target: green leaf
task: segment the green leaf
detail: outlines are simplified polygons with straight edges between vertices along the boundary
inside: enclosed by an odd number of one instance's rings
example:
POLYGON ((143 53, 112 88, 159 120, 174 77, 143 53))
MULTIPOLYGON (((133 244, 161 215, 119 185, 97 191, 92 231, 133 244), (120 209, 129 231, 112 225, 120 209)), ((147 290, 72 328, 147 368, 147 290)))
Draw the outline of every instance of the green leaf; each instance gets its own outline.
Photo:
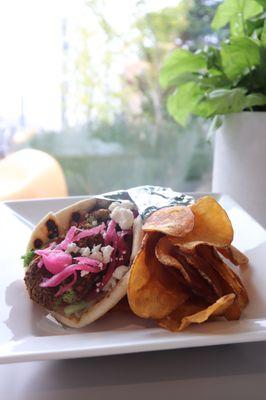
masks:
POLYGON ((266 8, 266 0, 256 0, 256 2, 260 4, 262 7, 266 8))
POLYGON ((266 19, 264 22, 263 29, 261 35, 261 44, 266 47, 266 19))
POLYGON ((218 70, 214 69, 209 69, 208 74, 205 76, 200 77, 199 82, 202 88, 206 89, 221 88, 226 88, 231 86, 231 81, 227 78, 225 74, 218 70))
POLYGON ((209 46, 204 49, 205 58, 206 56, 207 67, 209 71, 207 72, 210 72, 210 70, 216 70, 221 71, 222 69, 221 57, 220 50, 217 48, 210 46, 209 46))
POLYGON ((35 255, 35 252, 33 250, 29 250, 25 255, 21 256, 21 259, 23 259, 23 264, 24 268, 27 268, 33 259, 35 255))
MULTIPOLYGON (((190 115, 198 115, 206 118, 253 109, 257 106, 266 109, 266 21, 266 0, 224 0, 218 8, 212 23, 213 29, 219 29, 230 23, 230 38, 221 41, 220 48, 207 45, 201 53, 192 53, 183 49, 176 50, 167 60, 161 71, 160 82, 166 88, 175 85, 176 91, 168 97, 167 106, 168 111, 181 125, 185 125, 190 115)), ((213 121, 212 128, 215 129, 219 117, 213 121)))
POLYGON ((241 37, 246 36, 246 26, 244 22, 243 24, 242 14, 238 14, 234 16, 233 16, 230 21, 230 32, 232 37, 241 37))
POLYGON ((223 121, 223 117, 220 115, 215 115, 213 119, 212 120, 207 133, 207 140, 210 142, 212 138, 215 133, 222 125, 223 121))
POLYGON ((192 114, 195 107, 204 95, 204 93, 198 84, 194 82, 190 82, 183 85, 171 95, 167 98, 167 108, 170 115, 179 123, 183 126, 185 126, 188 120, 190 114, 192 114))
POLYGON ((245 107, 245 99, 246 89, 242 88, 236 88, 234 89, 221 89, 215 90, 207 94, 203 100, 196 106, 194 110, 195 114, 207 118, 217 115, 222 115, 242 111, 245 107))
POLYGON ((189 82, 196 81, 198 78, 198 74, 196 73, 185 73, 180 75, 179 75, 174 79, 169 84, 168 86, 172 86, 174 87, 182 85, 189 82))
POLYGON ((238 38, 232 39, 230 44, 223 43, 221 49, 222 62, 224 69, 225 74, 227 75, 229 79, 234 80, 251 71, 253 67, 260 63, 260 49, 256 42, 249 38, 238 38))
POLYGON ((230 23, 233 18, 237 19, 241 15, 242 22, 259 14, 264 11, 262 7, 257 1, 253 0, 225 0, 218 8, 211 25, 214 30, 221 28, 230 23))
POLYGON ((206 61, 205 56, 201 53, 196 54, 184 49, 178 49, 173 52, 166 60, 161 70, 160 75, 160 82, 161 86, 165 88, 170 86, 174 84, 177 78, 181 76, 189 73, 196 72, 206 69, 206 61))
POLYGON ((245 108, 249 109, 255 106, 259 106, 266 105, 266 95, 261 94, 257 93, 253 93, 246 96, 245 108))

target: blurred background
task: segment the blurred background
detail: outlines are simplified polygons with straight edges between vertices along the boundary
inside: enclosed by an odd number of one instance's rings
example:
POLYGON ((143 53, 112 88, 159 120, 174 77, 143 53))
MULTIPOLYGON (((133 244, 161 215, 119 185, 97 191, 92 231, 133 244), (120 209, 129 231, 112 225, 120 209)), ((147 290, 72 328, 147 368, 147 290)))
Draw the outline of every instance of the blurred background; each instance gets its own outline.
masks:
MULTIPOLYGON (((167 55, 176 47, 190 47, 217 42, 217 37, 210 33, 210 23, 219 1, 211 0, 74 0, 10 0, 0 3, 0 49, 1 53, 0 76, 0 164, 17 151, 27 148, 40 150, 52 156, 61 166, 67 186, 66 192, 71 195, 96 193, 145 184, 169 186, 180 191, 208 191, 211 185, 212 147, 206 139, 207 122, 194 118, 187 128, 181 128, 167 113, 165 107, 166 94, 159 85, 159 71, 167 55)), ((14 171, 0 167, 1 186, 4 193, 13 178, 13 192, 25 177, 19 177, 21 158, 12 163, 14 171)), ((30 153, 25 152, 23 157, 29 161, 30 153)), ((36 169, 32 160, 31 169, 36 169)), ((35 197, 31 192, 28 197, 35 197)))

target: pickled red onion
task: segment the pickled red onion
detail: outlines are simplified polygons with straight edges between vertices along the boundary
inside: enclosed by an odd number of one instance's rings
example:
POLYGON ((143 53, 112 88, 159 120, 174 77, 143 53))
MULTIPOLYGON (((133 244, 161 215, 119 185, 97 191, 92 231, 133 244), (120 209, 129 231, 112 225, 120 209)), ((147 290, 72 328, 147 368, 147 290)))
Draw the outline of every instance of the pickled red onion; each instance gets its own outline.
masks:
POLYGON ((77 232, 79 231, 77 227, 75 226, 71 226, 71 227, 68 231, 66 235, 64 240, 56 247, 59 249, 66 250, 68 246, 73 240, 76 233, 77 232))
POLYGON ((39 285, 42 287, 54 287, 58 286, 66 279, 73 275, 73 279, 58 290, 55 295, 56 297, 60 296, 68 290, 71 289, 76 282, 78 276, 77 272, 82 270, 96 274, 103 270, 107 265, 109 267, 100 284, 101 288, 105 286, 111 278, 114 271, 121 263, 121 257, 124 257, 124 253, 130 251, 124 237, 129 234, 133 234, 131 230, 126 230, 117 232, 116 229, 117 224, 114 220, 110 220, 107 227, 106 227, 105 223, 90 229, 81 230, 75 226, 71 226, 62 242, 57 245, 53 250, 50 247, 45 249, 35 251, 36 254, 42 256, 38 263, 40 267, 44 264, 47 270, 54 275, 50 278, 45 280, 39 285), (111 262, 103 265, 103 263, 90 257, 80 256, 72 258, 72 256, 65 252, 69 244, 77 242, 81 239, 99 234, 104 231, 105 231, 103 235, 105 245, 110 245, 114 248, 111 262))
POLYGON ((108 270, 104 276, 100 284, 100 287, 103 288, 108 282, 111 278, 113 273, 117 266, 117 263, 115 259, 114 259, 109 266, 108 270))
POLYGON ((84 230, 79 233, 74 237, 74 241, 76 242, 83 238, 88 237, 99 234, 101 232, 105 229, 105 225, 103 222, 102 224, 93 228, 84 230))
POLYGON ((124 261, 124 256, 123 251, 128 251, 128 247, 124 239, 125 235, 132 234, 132 231, 128 230, 117 232, 116 233, 116 229, 113 233, 113 226, 111 226, 110 230, 112 234, 112 237, 110 233, 110 240, 113 244, 115 248, 114 253, 118 252, 117 257, 115 257, 109 266, 108 270, 104 276, 101 282, 101 288, 103 288, 108 282, 111 278, 113 273, 117 267, 121 265, 121 261, 123 262, 124 261), (123 260, 121 260, 120 262, 119 258, 123 256, 123 260))
POLYGON ((118 237, 118 241, 117 246, 119 253, 122 253, 122 251, 127 250, 127 245, 124 239, 124 236, 126 236, 121 233, 123 232, 118 232, 117 237, 118 237))
POLYGON ((110 245, 110 244, 115 242, 116 232, 116 222, 112 220, 110 220, 110 221, 107 228, 105 238, 105 245, 110 245))
POLYGON ((79 256, 74 258, 74 260, 80 261, 78 262, 81 263, 82 263, 90 265, 94 267, 99 267, 103 264, 102 263, 95 259, 83 256, 79 256))
MULTIPOLYGON (((100 272, 100 268, 98 267, 94 267, 89 265, 81 264, 71 264, 65 268, 60 272, 54 275, 40 284, 41 287, 54 287, 59 285, 62 281, 66 279, 76 271, 79 270, 83 270, 89 272, 96 273, 100 272)), ((100 264, 99 262, 98 265, 100 264)))
POLYGON ((39 255, 40 256, 46 255, 50 253, 52 250, 50 248, 46 248, 46 249, 39 250, 35 250, 35 254, 39 255))
POLYGON ((42 259, 46 269, 53 274, 56 274, 60 272, 72 263, 72 259, 71 255, 61 250, 54 250, 46 254, 42 254, 42 259))
POLYGON ((77 280, 77 275, 76 271, 74 271, 73 276, 73 280, 69 283, 63 286, 56 292, 55 297, 59 297, 60 296, 68 290, 72 288, 72 287, 75 283, 77 280))

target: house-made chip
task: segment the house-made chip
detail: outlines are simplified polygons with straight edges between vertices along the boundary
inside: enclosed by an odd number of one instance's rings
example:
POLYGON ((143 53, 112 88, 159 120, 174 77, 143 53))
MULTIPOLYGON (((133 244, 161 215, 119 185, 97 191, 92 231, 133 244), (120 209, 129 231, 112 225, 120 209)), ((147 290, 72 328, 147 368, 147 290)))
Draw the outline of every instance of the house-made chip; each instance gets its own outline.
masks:
POLYGON ((176 237, 182 237, 186 235, 193 230, 194 222, 194 216, 192 211, 189 207, 181 206, 175 206, 171 207, 163 208, 154 212, 149 216, 144 224, 143 229, 146 232, 159 232, 176 237))
POLYGON ((233 229, 230 221, 225 211, 213 197, 205 196, 197 201, 194 205, 189 206, 194 215, 194 226, 191 232, 184 236, 179 238, 171 238, 172 244, 181 244, 187 248, 193 248, 200 243, 205 243, 217 247, 229 246, 233 239, 233 229))
POLYGON ((218 299, 215 303, 211 305, 206 308, 201 309, 202 304, 196 302, 194 303, 190 301, 186 303, 175 312, 163 319, 158 322, 160 326, 174 332, 182 331, 191 324, 194 323, 200 324, 206 321, 211 317, 219 316, 223 316, 228 308, 231 306, 234 300, 235 296, 234 294, 228 294, 218 299))
POLYGON ((143 247, 137 256, 131 268, 131 273, 128 288, 128 301, 133 312, 140 317, 158 319, 162 318, 169 314, 180 305, 186 301, 189 295, 186 289, 181 286, 177 278, 172 275, 157 259, 155 255, 155 246, 158 239, 158 233, 146 235, 144 239, 144 243, 143 247))

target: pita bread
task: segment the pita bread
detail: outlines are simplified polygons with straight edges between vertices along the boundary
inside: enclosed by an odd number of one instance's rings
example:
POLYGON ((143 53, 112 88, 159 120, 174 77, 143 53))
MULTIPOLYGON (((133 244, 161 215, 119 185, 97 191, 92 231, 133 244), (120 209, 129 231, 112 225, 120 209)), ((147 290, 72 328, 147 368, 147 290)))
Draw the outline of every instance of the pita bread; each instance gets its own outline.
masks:
MULTIPOLYGON (((99 199, 91 197, 73 204, 55 213, 48 213, 36 226, 31 235, 27 248, 27 250, 33 250, 44 245, 51 239, 51 235, 57 232, 60 235, 64 235, 69 227, 73 213, 81 213, 108 207, 113 202, 107 200, 99 199)), ((62 312, 49 311, 51 315, 53 315, 55 319, 64 325, 74 328, 80 328, 88 325, 102 316, 117 304, 126 294, 130 271, 128 271, 111 291, 107 292, 105 296, 88 308, 84 309, 77 317, 75 314, 68 317, 62 312)), ((132 251, 130 260, 130 264, 132 263, 140 247, 142 239, 142 220, 139 215, 135 220, 133 226, 133 238, 132 251)))

